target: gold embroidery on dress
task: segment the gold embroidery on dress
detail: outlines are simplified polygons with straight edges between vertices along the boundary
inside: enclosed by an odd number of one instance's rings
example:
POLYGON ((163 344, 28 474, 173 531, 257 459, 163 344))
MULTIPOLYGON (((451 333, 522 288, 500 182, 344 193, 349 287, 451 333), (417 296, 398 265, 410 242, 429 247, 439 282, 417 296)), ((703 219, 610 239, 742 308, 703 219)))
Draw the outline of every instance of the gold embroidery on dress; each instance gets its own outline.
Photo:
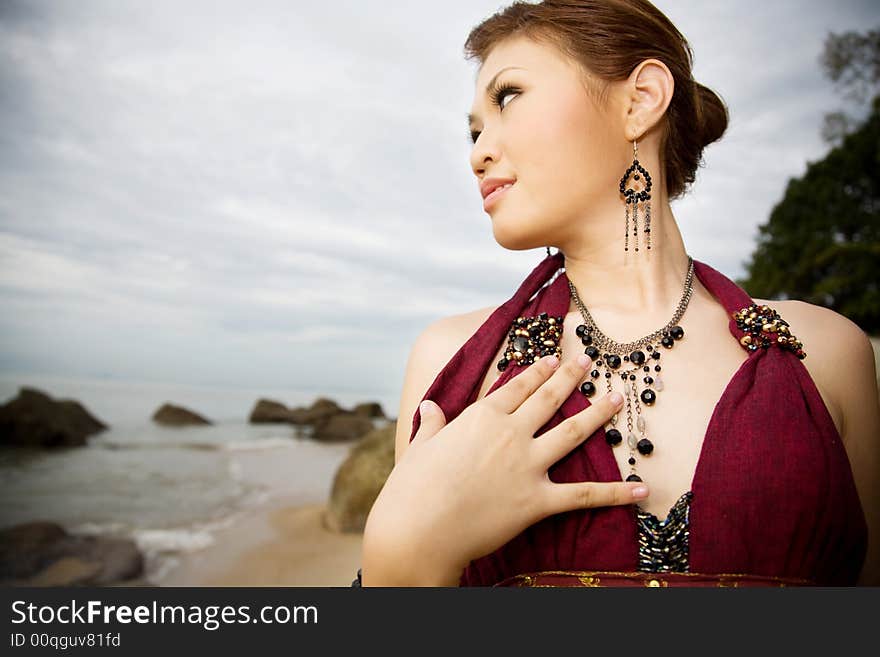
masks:
POLYGON ((782 348, 792 352, 800 359, 804 359, 806 355, 802 344, 790 331, 790 325, 780 316, 778 312, 766 305, 753 304, 731 314, 739 329, 746 333, 740 339, 740 344, 749 351, 754 351, 760 348, 768 349, 772 344, 777 344, 782 348))
MULTIPOLYGON (((554 587, 558 585, 537 584, 537 578, 543 575, 560 575, 573 577, 583 586, 602 586, 600 576, 616 576, 631 579, 643 580, 646 586, 651 586, 650 581, 658 582, 654 586, 669 586, 668 581, 661 578, 651 577, 651 573, 643 571, 589 571, 547 570, 515 575, 510 578, 520 586, 543 587, 554 587)), ((779 587, 784 587, 790 584, 810 586, 815 585, 814 581, 806 579, 793 577, 781 577, 765 575, 756 575, 744 573, 710 573, 676 572, 673 575, 686 579, 693 579, 709 577, 718 579, 716 586, 738 587, 740 578, 756 578, 776 583, 779 587)))

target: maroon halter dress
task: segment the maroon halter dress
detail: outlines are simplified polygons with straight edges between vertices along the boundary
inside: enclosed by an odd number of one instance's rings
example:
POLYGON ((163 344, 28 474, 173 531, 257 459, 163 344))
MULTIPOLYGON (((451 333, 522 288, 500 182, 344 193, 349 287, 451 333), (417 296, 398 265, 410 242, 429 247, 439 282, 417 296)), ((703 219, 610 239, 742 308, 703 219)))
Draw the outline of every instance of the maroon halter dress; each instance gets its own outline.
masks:
MULTIPOLYGON (((843 442, 809 373, 797 355, 776 344, 750 352, 725 389, 710 418, 690 491, 688 572, 654 572, 639 570, 639 535, 636 504, 564 512, 542 519, 490 554, 471 561, 461 575, 460 586, 710 586, 799 585, 848 586, 856 584, 867 550, 867 526, 843 442)), ((556 318, 568 314, 570 296, 562 252, 546 257, 523 282, 513 297, 498 308, 448 362, 423 397, 438 403, 450 423, 477 397, 483 378, 517 317, 547 314, 556 318)), ((548 470, 553 482, 621 481, 620 471, 602 427, 548 470)), ((695 275, 732 317, 727 328, 737 343, 745 335, 732 316, 754 302, 742 288, 713 268, 694 259, 695 275)), ((538 435, 591 404, 576 388, 538 435)), ((511 362, 487 394, 529 367, 511 362)), ((420 413, 416 409, 410 441, 420 426, 420 413)))

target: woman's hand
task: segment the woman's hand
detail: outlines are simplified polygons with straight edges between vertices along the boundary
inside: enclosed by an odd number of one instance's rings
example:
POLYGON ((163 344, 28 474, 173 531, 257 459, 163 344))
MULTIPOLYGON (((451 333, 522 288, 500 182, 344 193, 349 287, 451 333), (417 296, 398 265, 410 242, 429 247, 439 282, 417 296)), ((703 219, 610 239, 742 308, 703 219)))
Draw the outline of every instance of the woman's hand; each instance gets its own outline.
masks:
POLYGON ((548 469, 580 444, 619 410, 622 400, 617 392, 607 395, 537 438, 533 437, 582 380, 591 360, 586 356, 559 365, 555 357, 544 357, 490 394, 472 404, 447 426, 441 408, 431 402, 427 411, 423 402, 420 428, 387 479, 367 519, 364 535, 364 585, 403 585, 427 582, 423 569, 441 568, 447 581, 456 577, 472 560, 491 553, 531 525, 548 516, 569 510, 630 503, 648 496, 644 483, 606 482, 554 483, 548 477, 548 469))

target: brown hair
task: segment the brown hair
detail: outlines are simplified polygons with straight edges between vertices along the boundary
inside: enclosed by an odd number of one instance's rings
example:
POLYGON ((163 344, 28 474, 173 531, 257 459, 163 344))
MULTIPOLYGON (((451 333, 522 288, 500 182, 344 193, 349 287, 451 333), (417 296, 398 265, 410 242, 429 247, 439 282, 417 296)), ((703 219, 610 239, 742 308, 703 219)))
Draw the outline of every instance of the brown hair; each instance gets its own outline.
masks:
POLYGON ((603 82, 597 83, 587 78, 587 88, 599 102, 604 101, 610 83, 626 79, 640 62, 652 58, 660 60, 669 68, 674 80, 674 93, 665 113, 660 156, 665 172, 667 190, 670 200, 681 196, 695 179, 696 170, 701 163, 703 149, 723 135, 729 122, 727 108, 715 92, 695 81, 692 76, 693 53, 685 38, 663 13, 647 0, 546 0, 538 4, 517 1, 483 21, 469 33, 464 47, 466 58, 484 63, 492 48, 506 38, 520 35, 551 44, 576 61, 582 69, 603 82))

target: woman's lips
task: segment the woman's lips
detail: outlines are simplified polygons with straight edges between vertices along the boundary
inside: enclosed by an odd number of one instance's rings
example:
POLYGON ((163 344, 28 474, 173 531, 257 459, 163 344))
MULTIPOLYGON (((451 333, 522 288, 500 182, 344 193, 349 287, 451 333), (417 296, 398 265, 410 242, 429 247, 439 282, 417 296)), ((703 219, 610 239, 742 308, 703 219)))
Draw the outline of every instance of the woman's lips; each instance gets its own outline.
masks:
POLYGON ((484 211, 488 211, 490 207, 497 203, 498 199, 504 196, 515 183, 498 188, 484 198, 484 211))

